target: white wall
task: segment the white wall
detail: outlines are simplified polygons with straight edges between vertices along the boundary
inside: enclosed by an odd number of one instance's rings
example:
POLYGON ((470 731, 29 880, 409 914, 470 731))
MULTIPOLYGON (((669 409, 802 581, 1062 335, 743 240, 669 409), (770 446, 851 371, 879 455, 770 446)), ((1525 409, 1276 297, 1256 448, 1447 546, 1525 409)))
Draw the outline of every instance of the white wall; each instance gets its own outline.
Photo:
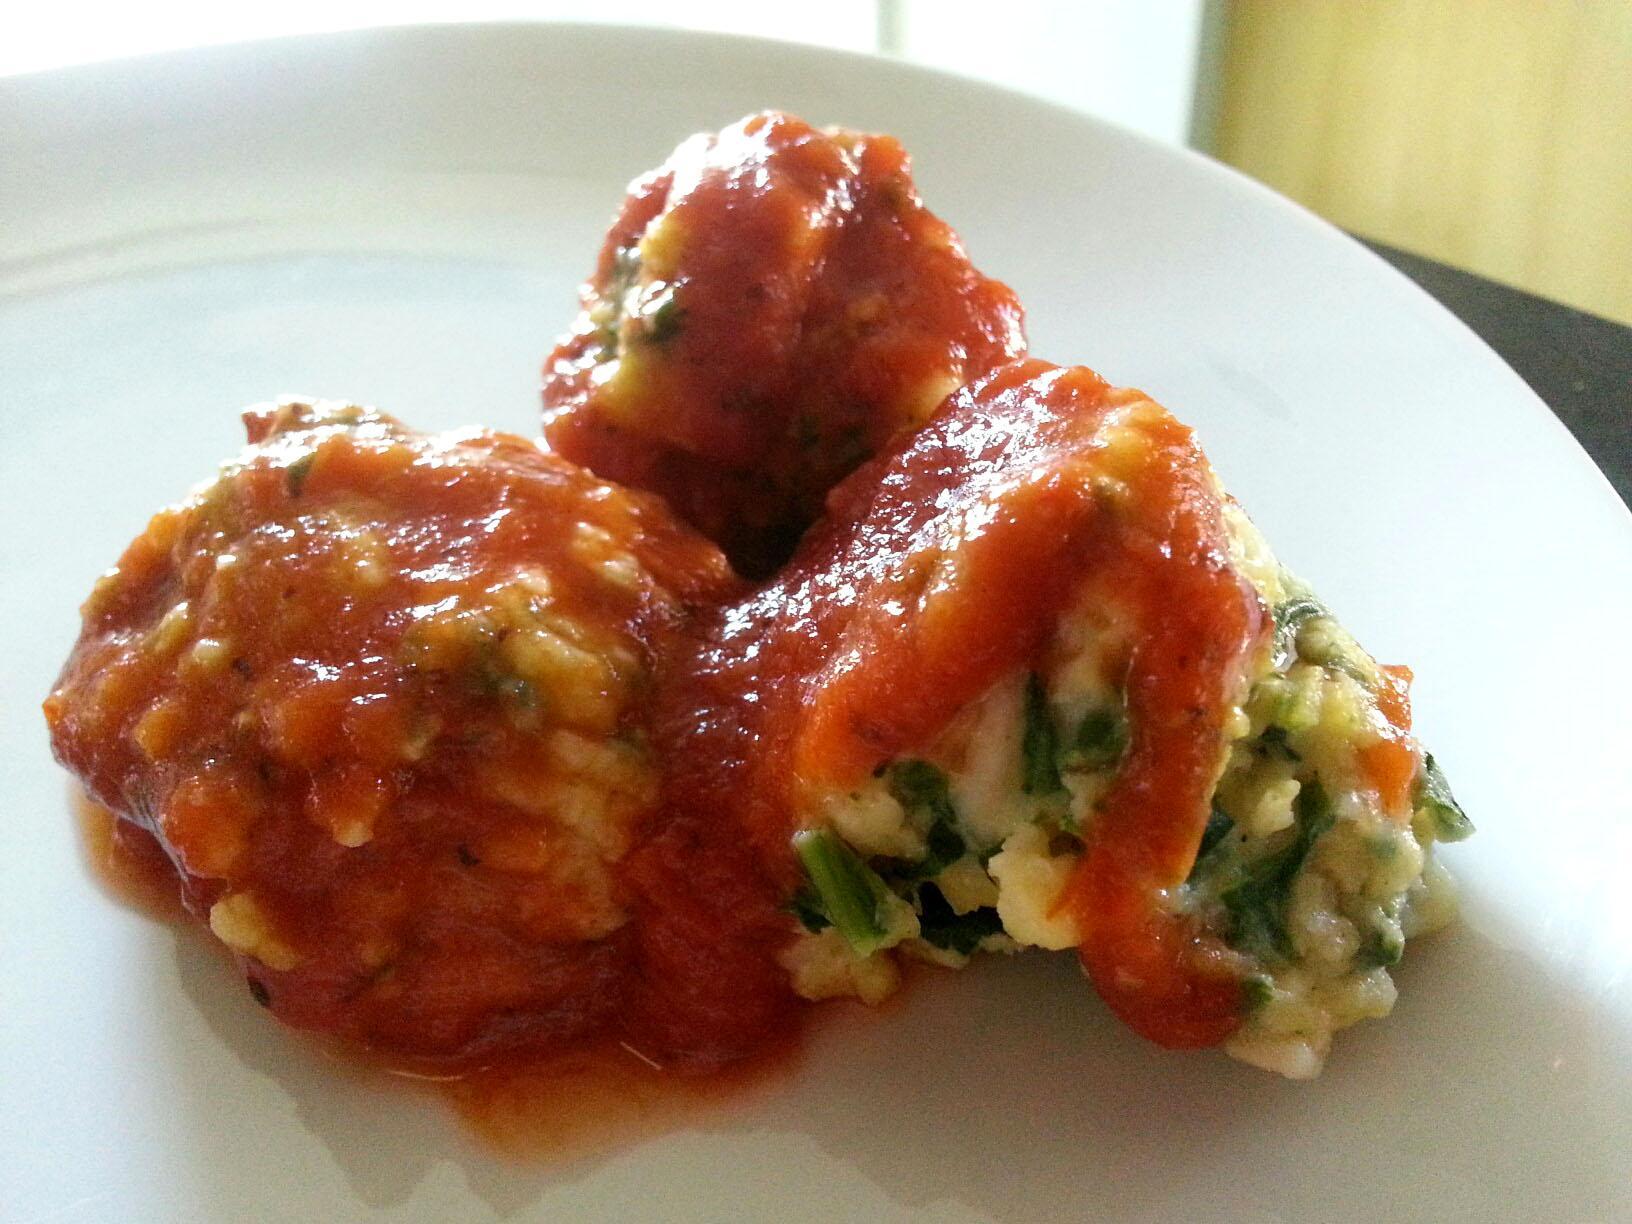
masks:
POLYGON ((987 79, 1072 106, 1172 143, 1184 143, 1188 134, 1201 30, 1203 0, 1013 0, 1006 4, 983 0, 899 0, 901 53, 912 60, 987 79))
POLYGON ((468 20, 563 19, 686 26, 796 40, 857 51, 883 51, 928 64, 992 80, 1083 109, 1170 142, 1182 143, 1188 130, 1203 0, 964 0, 824 0, 815 7, 771 0, 537 0, 281 0, 265 5, 216 0, 19 0, 0 21, 0 74, 193 45, 382 24, 468 20))

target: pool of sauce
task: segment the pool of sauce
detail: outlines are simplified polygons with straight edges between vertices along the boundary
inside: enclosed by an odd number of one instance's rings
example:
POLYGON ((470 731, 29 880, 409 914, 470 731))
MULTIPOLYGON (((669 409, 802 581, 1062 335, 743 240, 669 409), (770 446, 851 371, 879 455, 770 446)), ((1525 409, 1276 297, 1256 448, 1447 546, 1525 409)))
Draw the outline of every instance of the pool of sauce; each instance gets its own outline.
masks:
MULTIPOLYGON (((606 1153, 729 1112, 799 1066, 802 1043, 790 1032, 748 1057, 706 1076, 678 1074, 618 1037, 606 1037, 551 1054, 515 1055, 458 1071, 366 1050, 313 1033, 301 1034, 313 1059, 325 1059, 364 1075, 380 1091, 441 1100, 484 1147, 495 1154, 532 1163, 554 1164, 606 1153)), ((152 920, 189 927, 176 872, 158 840, 142 828, 113 814, 75 786, 68 797, 87 874, 111 900, 152 920)), ((235 971, 233 959, 201 930, 187 932, 217 954, 225 970, 235 971)))
POLYGON ((117 816, 88 797, 76 784, 70 790, 70 803, 83 863, 91 876, 111 900, 157 921, 179 922, 186 916, 174 867, 157 839, 146 830, 117 816))

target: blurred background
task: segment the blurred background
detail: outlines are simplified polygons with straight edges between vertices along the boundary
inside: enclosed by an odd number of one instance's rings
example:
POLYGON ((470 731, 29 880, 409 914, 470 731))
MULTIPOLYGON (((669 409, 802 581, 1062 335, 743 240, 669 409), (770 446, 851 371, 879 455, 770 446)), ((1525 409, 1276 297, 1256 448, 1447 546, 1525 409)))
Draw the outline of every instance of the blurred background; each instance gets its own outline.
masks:
POLYGON ((738 0, 288 0, 272 5, 237 5, 208 0, 153 0, 140 5, 104 0, 57 0, 13 9, 0 25, 0 74, 193 45, 371 25, 466 20, 548 19, 679 26, 780 38, 906 59, 988 79, 1093 113, 1171 144, 1186 144, 1220 158, 1355 233, 1632 324, 1632 0, 1008 0, 827 0, 811 7, 738 0))

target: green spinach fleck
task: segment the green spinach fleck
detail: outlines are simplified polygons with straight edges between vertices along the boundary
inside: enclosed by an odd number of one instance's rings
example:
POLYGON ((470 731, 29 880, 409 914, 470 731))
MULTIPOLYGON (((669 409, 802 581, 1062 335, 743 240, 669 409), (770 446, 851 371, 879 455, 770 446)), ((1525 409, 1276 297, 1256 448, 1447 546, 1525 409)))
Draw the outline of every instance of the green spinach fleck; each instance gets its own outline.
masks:
POLYGON ((1289 891, 1314 844, 1331 826, 1335 817, 1330 800, 1319 781, 1311 781, 1302 788, 1295 803, 1296 822, 1292 836, 1283 847, 1245 864, 1242 879, 1220 896, 1229 919, 1226 940, 1233 947, 1267 961, 1290 961, 1295 953, 1286 923, 1286 909, 1289 891))
POLYGON ((1308 596, 1297 596, 1284 601, 1273 609, 1274 631, 1274 665, 1278 671, 1284 671, 1296 661, 1298 656, 1297 641, 1300 630, 1306 622, 1329 615, 1328 610, 1317 600, 1308 596))
POLYGON ((905 880, 929 879, 963 856, 967 846, 957 827, 956 812, 951 799, 948 779, 945 772, 929 762, 913 758, 905 758, 890 765, 886 772, 886 785, 890 793, 903 808, 914 825, 925 829, 926 853, 923 859, 891 873, 905 880))
POLYGON ((1470 836, 1476 829, 1453 795, 1448 782, 1432 754, 1425 754, 1423 767, 1415 783, 1413 801, 1417 809, 1426 810, 1432 821, 1431 829, 1436 840, 1444 842, 1458 842, 1470 836))
POLYGON ((960 915, 955 912, 937 887, 926 883, 919 889, 920 919, 920 937, 935 947, 967 956, 973 953, 984 938, 1001 932, 1002 924, 995 909, 982 907, 960 915))
POLYGON ((302 455, 291 463, 286 470, 285 477, 287 491, 291 498, 299 498, 315 464, 317 453, 313 451, 302 455))
POLYGON ((1058 765, 1058 735, 1042 681, 1035 672, 1028 676, 1024 699, 1024 722, 1022 744, 1022 790, 1026 795, 1047 796, 1065 791, 1058 765))

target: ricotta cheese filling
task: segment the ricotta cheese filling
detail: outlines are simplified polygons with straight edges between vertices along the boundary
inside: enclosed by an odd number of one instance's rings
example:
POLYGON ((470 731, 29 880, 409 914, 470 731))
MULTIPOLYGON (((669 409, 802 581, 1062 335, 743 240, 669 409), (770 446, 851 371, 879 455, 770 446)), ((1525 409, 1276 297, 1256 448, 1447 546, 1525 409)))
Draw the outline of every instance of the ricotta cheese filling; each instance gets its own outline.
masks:
MULTIPOLYGON (((1365 753, 1394 734, 1383 704, 1388 677, 1331 615, 1279 565, 1246 515, 1226 499, 1231 561, 1275 614, 1275 639, 1252 660, 1232 716, 1207 829, 1190 877, 1166 902, 1230 948, 1240 964, 1244 1018, 1224 1048, 1237 1059, 1298 1079, 1319 1073, 1336 1030, 1390 1012, 1396 997, 1389 971, 1410 939, 1444 926, 1455 912, 1455 888, 1432 848, 1472 832, 1430 756, 1421 758, 1406 821, 1371 779, 1365 753)), ((958 968, 977 952, 1075 948, 1080 941, 1070 909, 1058 903, 1079 859, 1098 799, 1115 778, 1131 735, 1116 677, 1134 631, 1132 620, 1100 591, 1063 616, 1037 670, 1012 673, 959 713, 922 753, 891 760, 857 788, 813 796, 797 846, 812 883, 792 903, 806 930, 782 955, 796 990, 809 999, 851 995, 873 1003, 894 989, 898 955, 958 968), (834 906, 846 888, 861 904, 834 906)))

